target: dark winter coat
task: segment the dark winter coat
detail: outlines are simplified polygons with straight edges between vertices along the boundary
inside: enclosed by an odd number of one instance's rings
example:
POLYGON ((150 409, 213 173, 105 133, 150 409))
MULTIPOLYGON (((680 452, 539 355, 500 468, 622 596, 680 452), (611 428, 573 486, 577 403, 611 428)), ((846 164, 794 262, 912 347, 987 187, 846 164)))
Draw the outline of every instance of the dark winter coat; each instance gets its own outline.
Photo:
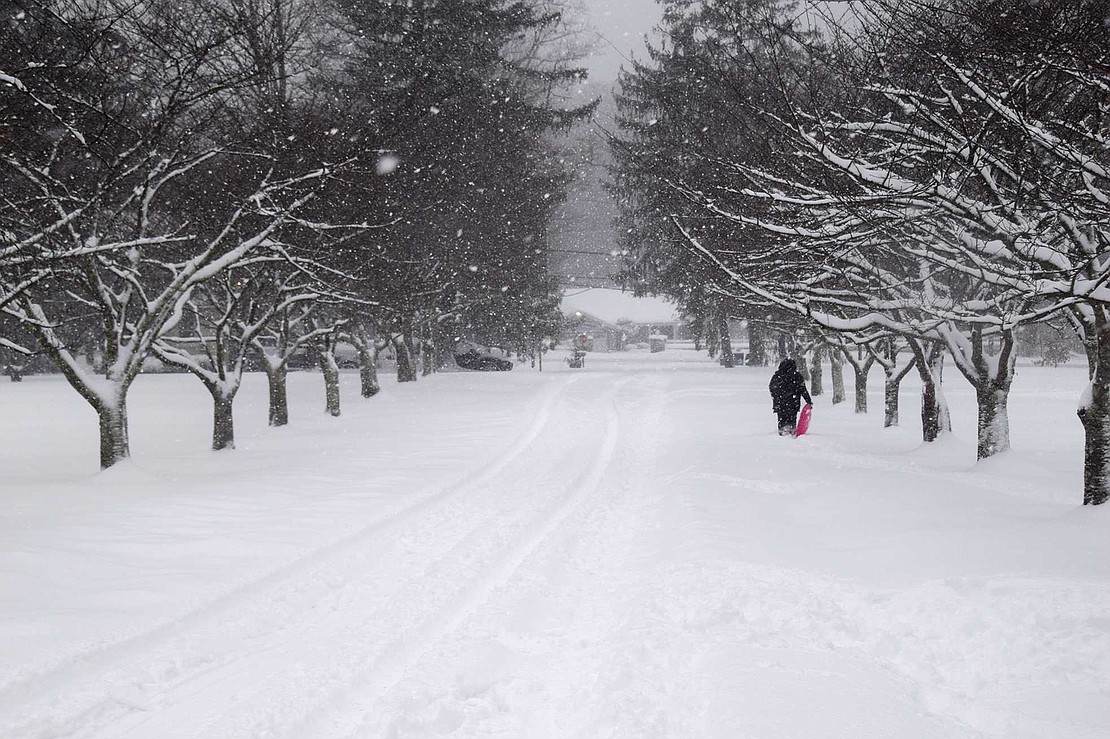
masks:
POLYGON ((772 397, 774 411, 778 414, 797 414, 801 408, 800 398, 804 398, 808 404, 812 404, 812 400, 801 375, 798 371, 794 360, 788 359, 782 361, 771 379, 769 387, 772 397))

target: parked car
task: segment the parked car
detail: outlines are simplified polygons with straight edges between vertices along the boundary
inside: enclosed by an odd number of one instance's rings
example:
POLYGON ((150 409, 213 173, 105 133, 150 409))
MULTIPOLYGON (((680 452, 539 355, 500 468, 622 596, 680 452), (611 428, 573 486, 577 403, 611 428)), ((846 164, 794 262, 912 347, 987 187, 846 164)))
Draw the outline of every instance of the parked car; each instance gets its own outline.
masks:
POLYGON ((507 371, 513 369, 513 362, 506 358, 494 356, 489 348, 470 342, 461 342, 456 347, 454 356, 457 365, 464 369, 484 371, 507 371))

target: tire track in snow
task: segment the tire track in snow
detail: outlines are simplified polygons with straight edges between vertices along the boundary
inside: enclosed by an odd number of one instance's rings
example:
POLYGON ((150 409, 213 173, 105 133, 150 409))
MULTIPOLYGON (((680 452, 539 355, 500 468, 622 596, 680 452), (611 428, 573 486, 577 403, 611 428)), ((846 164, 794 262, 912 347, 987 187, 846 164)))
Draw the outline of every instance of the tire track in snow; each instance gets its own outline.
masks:
MULTIPOLYGON (((638 563, 628 561, 635 541, 660 523, 654 498, 656 451, 666 432, 661 423, 669 377, 635 378, 631 391, 618 394, 619 436, 615 454, 602 471, 599 483, 533 548, 493 596, 468 614, 458 629, 432 645, 375 702, 360 719, 353 715, 332 725, 356 726, 347 736, 368 737, 485 736, 492 735, 552 739, 589 738, 615 735, 606 699, 600 699, 593 687, 630 654, 618 604, 638 563)), ((652 699, 662 706, 671 691, 663 688, 652 699)), ((288 736, 337 736, 319 729, 315 734, 300 732, 288 736)), ((620 723, 627 736, 647 736, 620 723)))
POLYGON ((93 736, 103 726, 131 712, 150 710, 151 685, 179 682, 220 669, 219 662, 204 656, 194 663, 180 663, 181 645, 200 632, 217 643, 229 625, 249 628, 252 614, 258 620, 271 622, 311 607, 313 600, 289 599, 291 588, 294 596, 321 589, 320 597, 327 597, 334 588, 318 576, 329 564, 346 558, 374 538, 467 493, 495 478, 528 451, 549 425, 561 398, 581 377, 571 376, 551 385, 537 403, 529 424, 508 448, 492 460, 411 503, 376 520, 346 536, 299 557, 258 578, 245 583, 190 612, 142 633, 68 655, 50 667, 18 678, 0 688, 0 736, 69 735, 93 736), (309 588, 293 589, 291 583, 308 580, 309 588))
MULTIPOLYGON (((504 558, 506 548, 527 535, 538 525, 533 519, 546 520, 566 490, 557 485, 557 495, 550 495, 522 511, 501 510, 520 494, 513 486, 502 484, 501 490, 491 492, 494 515, 481 521, 469 520, 470 532, 424 567, 424 571, 413 574, 414 582, 398 591, 398 601, 383 597, 376 606, 368 607, 365 601, 359 602, 357 593, 339 603, 333 603, 329 616, 303 628, 303 635, 313 632, 316 645, 310 657, 301 652, 297 663, 308 664, 308 673, 298 678, 294 685, 274 686, 275 681, 263 682, 246 697, 249 703, 256 695, 263 704, 249 716, 226 714, 215 715, 205 729, 190 736, 306 736, 306 728, 289 729, 297 722, 299 710, 309 715, 320 705, 330 705, 333 693, 343 693, 346 686, 366 672, 366 664, 380 660, 380 656, 393 648, 419 643, 421 636, 413 630, 428 622, 427 614, 457 612, 459 602, 474 592, 475 582, 482 582, 490 566, 504 558), (383 638, 380 633, 363 637, 350 634, 348 613, 359 610, 369 613, 368 622, 387 621, 391 626, 383 638), (277 692, 289 697, 290 707, 280 705, 268 693, 277 692), (335 644, 345 638, 350 640, 348 647, 336 660, 335 644), (462 583, 444 595, 441 590, 445 583, 462 583), (426 578, 430 583, 431 592, 418 583, 426 578)), ((523 475, 529 475, 538 461, 552 452, 547 442, 535 460, 521 458, 523 475)), ((256 664, 244 673, 249 676, 263 673, 256 664)), ((557 442, 571 434, 561 434, 548 442, 557 442)), ((575 452, 578 446, 573 444, 563 451, 575 452)), ((302 634, 296 627, 292 629, 293 638, 302 634)), ((575 425, 578 417, 565 419, 575 425)))
POLYGON ((378 708, 379 720, 363 723, 353 737, 501 736, 534 739, 594 739, 598 737, 699 737, 697 717, 704 691, 694 669, 698 643, 679 642, 674 634, 650 632, 655 641, 645 642, 644 624, 636 620, 643 612, 645 593, 652 593, 655 576, 653 543, 670 528, 660 505, 671 485, 659 472, 659 450, 669 446, 669 428, 662 423, 674 394, 666 376, 640 377, 634 394, 626 393, 619 404, 621 431, 616 458, 605 472, 600 491, 572 513, 515 574, 497 601, 473 615, 458 635, 429 652, 389 694, 388 704, 378 708))
POLYGON ((620 425, 614 396, 627 383, 625 379, 613 387, 605 397, 604 433, 599 452, 586 468, 573 477, 528 533, 508 546, 494 561, 447 605, 417 627, 412 634, 402 634, 389 645, 376 662, 317 710, 316 714, 287 734, 292 737, 316 736, 343 737, 361 737, 368 723, 377 718, 378 702, 402 681, 406 673, 439 643, 452 634, 498 590, 505 587, 521 567, 598 488, 614 458, 620 434, 620 425))

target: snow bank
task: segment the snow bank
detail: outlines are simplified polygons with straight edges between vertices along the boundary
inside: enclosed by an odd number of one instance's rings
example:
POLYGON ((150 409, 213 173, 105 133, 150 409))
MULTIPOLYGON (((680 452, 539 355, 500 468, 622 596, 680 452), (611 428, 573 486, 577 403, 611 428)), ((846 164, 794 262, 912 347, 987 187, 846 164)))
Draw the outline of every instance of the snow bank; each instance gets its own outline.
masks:
POLYGON ((1110 723, 1109 512, 1080 507, 1082 434, 1071 407, 1086 375, 1080 368, 1021 368, 1010 400, 1013 450, 976 466, 974 401, 963 381, 947 383, 956 434, 939 444, 920 445, 915 384, 903 385, 903 428, 883 431, 881 413, 860 416, 819 396, 810 433, 800 439, 778 438, 766 388, 769 368, 724 369, 678 342, 666 352, 593 355, 585 372, 549 360, 543 372, 455 373, 388 387, 370 402, 357 398, 357 375, 343 375, 344 416, 325 416, 322 381, 313 373, 290 375, 291 426, 267 429, 264 377, 249 374, 236 406, 237 451, 208 452, 209 402, 201 384, 184 375, 142 376, 131 397, 133 460, 98 474, 94 414, 58 377, 0 384, 0 685, 0 735, 108 737, 738 737, 1102 737, 1110 723))

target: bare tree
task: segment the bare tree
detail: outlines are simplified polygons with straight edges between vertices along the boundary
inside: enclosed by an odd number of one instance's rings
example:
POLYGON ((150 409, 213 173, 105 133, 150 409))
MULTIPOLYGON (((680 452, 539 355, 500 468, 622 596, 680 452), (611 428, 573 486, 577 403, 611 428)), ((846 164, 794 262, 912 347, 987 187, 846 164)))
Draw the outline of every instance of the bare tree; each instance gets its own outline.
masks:
POLYGON ((134 6, 125 2, 57 3, 50 12, 78 31, 87 53, 72 62, 68 71, 83 83, 47 74, 22 81, 26 88, 60 117, 50 136, 20 150, 5 150, 0 162, 16 187, 7 207, 26 212, 18 224, 21 242, 46 255, 66 254, 66 259, 3 308, 25 327, 100 418, 102 467, 108 467, 129 455, 126 394, 158 342, 173 333, 196 289, 242 261, 274 250, 286 230, 303 227, 297 215, 331 180, 336 169, 319 161, 283 162, 279 156, 245 145, 238 128, 240 92, 250 86, 253 73, 233 53, 238 31, 220 4, 134 6), (80 339, 72 329, 75 308, 98 326, 104 358, 102 375, 94 372, 74 353, 80 339))

